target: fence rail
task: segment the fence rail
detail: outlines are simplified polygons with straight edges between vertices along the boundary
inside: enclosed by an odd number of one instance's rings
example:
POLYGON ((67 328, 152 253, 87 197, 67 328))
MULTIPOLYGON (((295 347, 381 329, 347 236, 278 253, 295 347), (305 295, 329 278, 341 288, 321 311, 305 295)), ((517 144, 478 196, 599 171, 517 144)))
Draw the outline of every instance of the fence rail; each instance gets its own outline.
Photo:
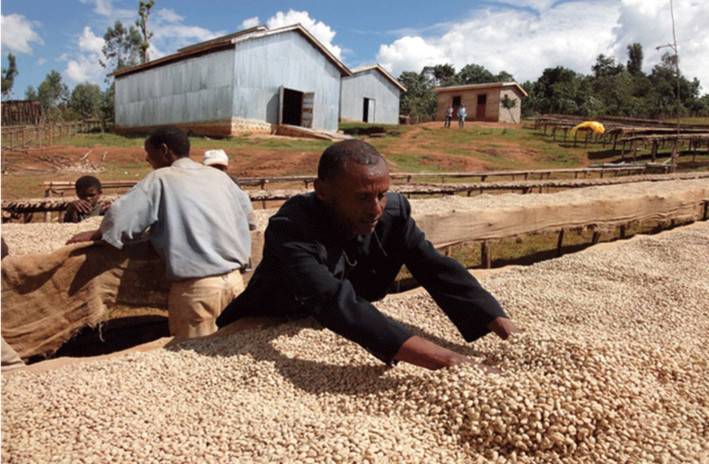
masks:
MULTIPOLYGON (((530 193, 537 191, 541 193, 566 189, 644 181, 657 181, 686 179, 709 178, 709 172, 695 172, 676 174, 648 174, 647 167, 639 166, 622 167, 600 167, 596 168, 523 171, 488 171, 484 179, 480 173, 446 173, 451 177, 457 178, 468 177, 481 177, 480 182, 468 183, 464 182, 418 183, 409 183, 412 178, 425 175, 421 173, 396 173, 392 175, 407 181, 392 185, 392 190, 408 196, 448 195, 482 193, 489 191, 500 191, 530 193), (500 176, 504 175, 513 177, 511 181, 488 182, 484 180, 492 174, 500 176), (574 173, 574 178, 549 179, 550 174, 561 173, 574 173), (585 174, 598 173, 598 178, 587 178, 585 174), (642 175, 618 175, 622 173, 637 173, 638 169, 642 175), (523 180, 514 180, 515 176, 522 176, 523 180), (532 173, 539 179, 531 179, 532 173), (609 173, 616 175, 603 177, 609 173), (583 173, 585 178, 578 178, 583 173)), ((56 212, 61 216, 74 197, 64 197, 63 192, 74 189, 74 183, 70 181, 45 181, 45 198, 34 199, 2 200, 2 221, 20 220, 27 222, 32 221, 34 213, 44 213, 46 223, 51 221, 51 213, 56 212)), ((266 208, 268 202, 283 201, 295 195, 308 192, 308 183, 304 189, 245 189, 252 202, 260 202, 262 207, 266 208)), ((127 189, 135 185, 138 181, 115 181, 102 183, 103 189, 127 189)), ((287 177, 273 178, 283 182, 306 181, 312 184, 313 176, 291 176, 287 177)), ((441 172, 428 177, 442 177, 441 172)), ((118 193, 105 198, 118 198, 118 193)))
POLYGON ((84 120, 71 122, 33 125, 11 126, 2 126, 2 148, 10 150, 26 150, 34 148, 39 148, 51 144, 57 139, 70 136, 80 132, 87 132, 101 126, 99 120, 84 120))

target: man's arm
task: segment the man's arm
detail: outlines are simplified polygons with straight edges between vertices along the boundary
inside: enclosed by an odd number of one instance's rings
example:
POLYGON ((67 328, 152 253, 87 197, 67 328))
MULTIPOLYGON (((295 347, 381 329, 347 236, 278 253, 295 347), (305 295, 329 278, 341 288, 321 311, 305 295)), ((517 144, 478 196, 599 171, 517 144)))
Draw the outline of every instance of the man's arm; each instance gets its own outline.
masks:
POLYGON ((69 244, 83 242, 94 241, 101 240, 102 234, 100 228, 92 231, 87 231, 79 233, 70 238, 66 243, 67 245, 69 244))
POLYGON ((404 198, 399 196, 401 217, 403 221, 402 238, 404 262, 414 277, 431 295, 436 302, 456 326, 466 340, 470 342, 483 336, 492 331, 504 339, 511 333, 519 330, 509 319, 497 300, 479 284, 477 280, 456 260, 441 255, 425 237, 424 233, 420 230, 411 216, 409 202, 404 198))
POLYGON ((418 336, 413 336, 406 340, 394 357, 395 360, 406 362, 422 367, 434 370, 442 368, 457 366, 463 364, 468 364, 479 368, 486 373, 500 373, 500 370, 477 362, 470 358, 443 347, 418 336))

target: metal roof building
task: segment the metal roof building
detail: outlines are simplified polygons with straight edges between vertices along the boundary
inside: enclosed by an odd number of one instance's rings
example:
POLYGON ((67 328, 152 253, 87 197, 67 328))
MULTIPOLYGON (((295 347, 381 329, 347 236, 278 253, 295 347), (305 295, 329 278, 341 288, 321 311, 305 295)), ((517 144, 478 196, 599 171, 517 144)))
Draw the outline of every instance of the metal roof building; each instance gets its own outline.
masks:
POLYGON ((363 67, 352 70, 352 75, 343 77, 340 102, 340 120, 347 120, 371 123, 398 124, 399 118, 399 106, 401 93, 406 92, 406 88, 402 85, 383 68, 379 64, 363 67))
POLYGON ((337 131, 341 79, 351 75, 350 71, 300 24, 271 30, 260 26, 180 49, 177 53, 143 64, 115 72, 115 124, 117 130, 147 130, 158 125, 173 124, 196 134, 227 136, 247 132, 273 132, 281 123, 325 131, 337 131))

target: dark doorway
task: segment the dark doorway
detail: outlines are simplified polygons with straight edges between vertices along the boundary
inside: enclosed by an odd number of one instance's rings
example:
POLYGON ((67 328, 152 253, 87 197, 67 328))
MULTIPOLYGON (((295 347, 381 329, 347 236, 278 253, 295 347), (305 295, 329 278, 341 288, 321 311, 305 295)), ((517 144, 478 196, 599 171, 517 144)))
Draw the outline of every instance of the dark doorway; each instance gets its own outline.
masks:
POLYGON ((299 126, 301 125, 303 98, 303 93, 295 90, 285 88, 283 89, 282 110, 282 118, 281 122, 284 124, 299 126))
POLYGON ((480 119, 484 120, 486 115, 486 94, 480 94, 482 95, 478 95, 477 102, 476 115, 476 119, 480 119))
POLYGON ((453 107, 457 107, 460 106, 461 102, 461 97, 459 96, 454 96, 452 100, 452 105, 453 107))
POLYGON ((363 115, 362 122, 374 122, 375 114, 375 99, 365 98, 363 100, 363 115))

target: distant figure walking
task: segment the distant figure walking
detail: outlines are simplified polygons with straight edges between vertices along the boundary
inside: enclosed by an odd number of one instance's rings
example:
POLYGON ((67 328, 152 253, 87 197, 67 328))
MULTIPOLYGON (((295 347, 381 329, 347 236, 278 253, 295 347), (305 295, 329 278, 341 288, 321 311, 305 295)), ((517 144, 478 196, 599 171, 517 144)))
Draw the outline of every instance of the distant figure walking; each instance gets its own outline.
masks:
POLYGON ((449 105, 447 109, 445 114, 445 118, 444 127, 449 128, 450 128, 450 124, 452 119, 454 110, 452 106, 453 105, 449 105))
POLYGON ((461 104, 461 105, 458 110, 457 114, 459 123, 459 129, 465 128, 464 127, 464 122, 467 115, 467 111, 465 107, 461 104))

